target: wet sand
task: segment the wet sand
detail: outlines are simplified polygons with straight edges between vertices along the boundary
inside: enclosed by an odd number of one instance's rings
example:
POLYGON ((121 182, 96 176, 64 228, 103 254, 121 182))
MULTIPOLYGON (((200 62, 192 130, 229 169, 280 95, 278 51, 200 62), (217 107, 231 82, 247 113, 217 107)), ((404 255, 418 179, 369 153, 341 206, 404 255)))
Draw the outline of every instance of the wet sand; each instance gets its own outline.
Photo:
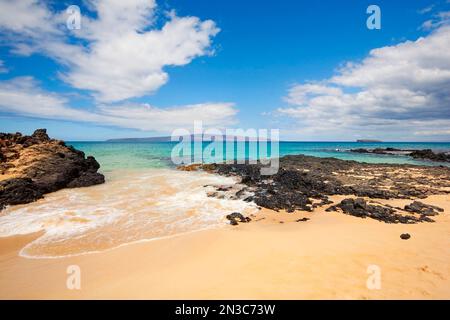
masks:
MULTIPOLYGON (((18 256, 19 250, 39 235, 16 236, 0 239, 0 299, 7 299, 99 299, 103 298, 126 299, 369 299, 450 299, 450 197, 446 195, 436 195, 420 201, 445 208, 445 212, 434 218, 437 222, 411 225, 397 224, 387 224, 369 219, 361 219, 336 212, 326 213, 322 207, 313 213, 298 212, 294 214, 279 213, 263 210, 254 217, 251 223, 198 232, 170 238, 128 245, 100 253, 54 259, 29 259, 18 256), (67 268, 71 265, 78 265, 81 269, 81 290, 67 290, 67 268), (371 290, 367 288, 368 268, 372 265, 378 265, 381 271, 381 290, 371 290), (411 233, 411 240, 400 240, 401 233, 411 233), (302 217, 311 218, 306 222, 295 222, 302 217)), ((403 205, 412 201, 406 200, 383 201, 395 205, 403 205)), ((331 200, 337 201, 345 197, 335 196, 331 200)))

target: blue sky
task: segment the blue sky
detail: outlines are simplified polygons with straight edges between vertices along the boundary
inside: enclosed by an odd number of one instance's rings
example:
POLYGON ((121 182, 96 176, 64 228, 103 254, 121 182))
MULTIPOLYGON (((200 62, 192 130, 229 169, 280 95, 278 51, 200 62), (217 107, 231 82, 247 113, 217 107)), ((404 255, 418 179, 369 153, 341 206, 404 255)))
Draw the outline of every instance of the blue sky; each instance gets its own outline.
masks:
POLYGON ((119 137, 137 137, 169 134, 173 128, 186 127, 194 120, 202 120, 209 127, 280 128, 283 140, 352 140, 360 138, 374 138, 403 141, 450 141, 450 132, 449 77, 448 53, 434 48, 450 48, 448 40, 449 1, 288 1, 282 0, 275 2, 250 0, 244 1, 168 0, 155 2, 140 0, 129 1, 130 7, 115 7, 114 1, 103 1, 104 8, 94 2, 23 1, 20 7, 16 1, 0 0, 0 127, 0 131, 31 133, 35 128, 46 127, 52 136, 68 140, 100 140, 119 137), (66 9, 71 3, 81 7, 81 31, 72 31, 65 29, 66 9), (366 9, 371 4, 377 4, 381 10, 382 30, 369 30, 366 26, 366 9), (187 20, 185 25, 150 39, 143 36, 175 22, 167 13, 175 9, 178 23, 187 20), (371 49, 384 48, 381 54, 370 61, 371 49), (378 73, 378 64, 393 67, 378 73), (140 88, 140 79, 149 76, 148 83, 140 88), (126 22, 120 22, 121 13, 127 12, 126 22), (134 59, 143 68, 141 73, 133 63, 134 59), (426 43, 414 43, 420 37, 424 37, 426 43), (392 70, 405 62, 404 70, 392 70), (11 14, 24 22, 11 21, 11 14), (129 12, 136 12, 136 20, 131 19, 129 12), (77 60, 64 55, 71 51, 77 60), (397 76, 404 71, 403 80, 397 76), (433 77, 432 70, 440 71, 433 77))

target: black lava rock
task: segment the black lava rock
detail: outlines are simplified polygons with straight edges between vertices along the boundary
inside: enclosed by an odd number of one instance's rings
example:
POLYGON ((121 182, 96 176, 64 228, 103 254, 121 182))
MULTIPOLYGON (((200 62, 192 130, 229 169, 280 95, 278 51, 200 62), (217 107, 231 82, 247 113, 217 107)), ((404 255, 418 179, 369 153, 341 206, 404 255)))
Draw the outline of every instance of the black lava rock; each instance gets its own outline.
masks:
POLYGON ((410 204, 405 206, 404 209, 406 211, 419 214, 425 216, 434 216, 439 214, 439 212, 443 212, 444 210, 443 209, 436 206, 428 205, 418 201, 414 201, 414 202, 410 204))
POLYGON ((104 183, 104 176, 97 171, 101 167, 94 157, 89 156, 86 158, 83 152, 67 146, 62 141, 50 139, 45 129, 38 129, 30 136, 24 136, 19 133, 0 133, 0 154, 2 154, 2 160, 0 164, 0 174, 10 174, 14 177, 0 181, 0 210, 8 205, 23 204, 35 201, 40 198, 46 193, 52 192, 64 188, 84 187, 104 183))
POLYGON ((450 155, 445 153, 435 153, 430 149, 427 149, 423 150, 416 150, 410 153, 410 156, 416 159, 423 159, 440 162, 450 162, 450 155))
POLYGON ((370 218, 387 223, 392 223, 413 224, 421 221, 420 219, 413 216, 406 216, 395 213, 396 212, 393 208, 386 206, 368 204, 365 200, 361 198, 353 199, 349 198, 343 200, 337 205, 331 207, 326 210, 329 211, 337 211, 338 208, 342 210, 343 213, 362 218, 370 218))
MULTIPOLYGON (((450 168, 442 166, 420 166, 405 164, 372 164, 341 160, 333 158, 320 158, 302 155, 289 155, 279 159, 280 168, 277 173, 269 176, 261 176, 262 164, 223 164, 203 165, 205 171, 227 176, 236 176, 241 178, 241 184, 246 185, 237 196, 238 199, 255 202, 258 206, 277 211, 284 210, 288 212, 301 211, 312 211, 317 208, 331 203, 329 196, 337 195, 354 196, 362 199, 356 201, 347 199, 337 206, 331 206, 326 211, 335 211, 339 209, 353 215, 360 217, 368 217, 389 223, 405 223, 432 222, 429 210, 421 210, 417 212, 420 216, 397 214, 404 209, 390 207, 386 205, 375 205, 366 203, 362 198, 379 199, 398 199, 425 198, 431 195, 448 193, 445 189, 450 188, 450 168)), ((386 148, 384 152, 391 152, 404 151, 392 148, 386 148)), ((436 207, 433 211, 439 211, 436 207)))
POLYGON ((0 182, 0 211, 7 205, 12 205, 23 204, 35 201, 43 197, 43 192, 35 184, 31 179, 27 178, 12 178, 0 182))
POLYGON ((411 235, 407 233, 403 234, 401 234, 400 237, 402 240, 407 240, 411 238, 411 235))
POLYGON ((251 218, 243 216, 242 214, 238 212, 234 212, 234 213, 227 215, 226 218, 227 219, 229 220, 231 225, 238 225, 238 222, 245 223, 247 223, 251 221, 251 218))

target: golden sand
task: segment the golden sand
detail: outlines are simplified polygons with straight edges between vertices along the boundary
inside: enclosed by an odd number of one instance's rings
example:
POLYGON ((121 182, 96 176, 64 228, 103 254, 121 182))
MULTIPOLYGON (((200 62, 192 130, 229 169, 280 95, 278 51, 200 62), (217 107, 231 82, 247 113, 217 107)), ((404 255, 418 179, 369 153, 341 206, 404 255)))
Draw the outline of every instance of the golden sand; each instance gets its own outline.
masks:
MULTIPOLYGON (((450 196, 432 196, 422 202, 444 207, 445 212, 435 218, 436 223, 425 223, 413 225, 392 225, 369 219, 362 219, 335 212, 327 214, 322 208, 313 213, 276 213, 264 210, 257 215, 252 223, 198 232, 170 238, 129 245, 100 253, 55 259, 27 259, 18 256, 18 251, 38 234, 0 239, 0 298, 75 299, 125 298, 152 299, 434 299, 450 299, 450 196), (68 275, 66 271, 69 265, 79 265, 81 272, 81 290, 69 290, 66 285, 68 275), (366 284, 369 277, 368 268, 374 265, 380 268, 381 289, 369 289, 366 284), (411 233, 411 240, 400 240, 400 234, 411 233), (306 222, 295 222, 302 217, 311 218, 306 222)), ((394 199, 390 204, 403 205, 411 201, 394 199)), ((343 197, 333 197, 337 201, 343 197)))

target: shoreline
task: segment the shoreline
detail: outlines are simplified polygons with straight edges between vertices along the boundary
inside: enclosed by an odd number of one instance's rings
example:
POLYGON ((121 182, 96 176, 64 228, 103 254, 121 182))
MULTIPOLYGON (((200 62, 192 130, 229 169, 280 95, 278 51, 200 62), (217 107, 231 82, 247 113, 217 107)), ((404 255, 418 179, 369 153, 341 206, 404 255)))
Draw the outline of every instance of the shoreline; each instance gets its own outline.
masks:
POLYGON ((450 299, 450 257, 447 253, 450 245, 450 189, 448 168, 359 163, 334 159, 302 156, 289 156, 282 158, 280 172, 269 179, 259 176, 258 166, 205 165, 204 172, 187 172, 169 169, 161 170, 156 169, 127 175, 121 172, 107 178, 107 183, 87 188, 61 190, 33 203, 16 207, 6 213, 14 215, 3 221, 3 231, 46 230, 51 237, 42 240, 47 234, 43 232, 0 238, 0 299, 437 299, 450 299), (370 205, 363 210, 378 210, 389 215, 408 215, 409 219, 390 220, 380 216, 378 211, 368 216, 345 210, 343 202, 358 198, 370 205), (66 285, 68 277, 67 268, 75 265, 81 269, 81 290, 69 290, 66 285), (368 268, 375 265, 381 270, 381 290, 372 290, 367 287, 368 268), (225 215, 238 211, 252 220, 248 224, 226 225, 225 215), (166 227, 177 223, 183 221, 196 221, 191 227, 206 229, 181 232, 185 226, 168 231, 176 233, 163 236, 166 227), (26 258, 18 254, 31 243, 35 244, 30 251, 33 255, 65 253, 64 257, 26 258), (417 200, 428 206, 426 212, 407 212, 404 207, 417 200), (91 218, 94 228, 83 233, 91 218), (82 253, 90 248, 99 248, 98 252, 82 253), (52 238, 56 230, 63 231, 60 237, 52 238), (183 207, 183 217, 175 215, 183 207), (211 227, 213 223, 220 223, 220 228, 211 227), (437 212, 430 210, 431 206, 439 207, 437 212), (410 234, 404 241, 402 234, 410 234))
POLYGON ((236 200, 208 198, 208 191, 214 190, 213 185, 225 184, 234 185, 237 180, 200 172, 190 173, 169 169, 149 169, 130 172, 118 172, 107 176, 107 183, 89 188, 65 189, 49 194, 44 198, 30 204, 14 206, 4 210, 0 216, 0 234, 4 237, 43 231, 37 239, 22 249, 21 255, 28 258, 42 258, 47 259, 96 253, 134 243, 143 241, 147 242, 212 228, 226 226, 227 222, 225 216, 232 211, 253 212, 257 210, 255 205, 236 200))
MULTIPOLYGON (((247 224, 197 232, 167 239, 132 244, 99 253, 56 259, 28 259, 17 256, 19 247, 37 235, 18 236, 0 239, 0 299, 109 299, 328 299, 450 299, 450 275, 447 252, 450 244, 450 199, 442 196, 430 196, 425 203, 439 203, 446 211, 432 224, 406 225, 391 225, 368 219, 363 219, 336 213, 327 213, 322 210, 313 213, 297 212, 290 214, 263 210, 257 214, 258 218, 247 224), (368 265, 379 264, 382 274, 382 290, 369 290, 366 286, 368 265), (81 267, 81 290, 70 290, 66 288, 67 266, 76 264, 81 267), (401 240, 399 235, 408 231, 413 237, 408 240, 401 240), (305 222, 294 222, 303 216, 311 219, 305 222)), ((394 200, 398 203, 405 200, 394 200)))
MULTIPOLYGON (((207 231, 216 229, 220 229, 226 226, 225 225, 221 227, 214 226, 196 230, 164 236, 152 238, 136 240, 130 242, 126 242, 113 247, 108 248, 95 251, 88 251, 74 254, 70 254, 59 256, 35 256, 23 254, 22 252, 26 247, 24 247, 18 251, 18 256, 22 258, 29 259, 41 260, 64 259, 87 255, 92 255, 99 254, 114 250, 131 245, 133 245, 150 242, 170 239, 172 238, 181 237, 199 232, 207 231)), ((30 234, 18 235, 7 237, 0 237, 0 245, 3 240, 13 240, 17 237, 24 237, 25 239, 29 239, 36 240, 37 238, 45 233, 45 231, 30 234)))

